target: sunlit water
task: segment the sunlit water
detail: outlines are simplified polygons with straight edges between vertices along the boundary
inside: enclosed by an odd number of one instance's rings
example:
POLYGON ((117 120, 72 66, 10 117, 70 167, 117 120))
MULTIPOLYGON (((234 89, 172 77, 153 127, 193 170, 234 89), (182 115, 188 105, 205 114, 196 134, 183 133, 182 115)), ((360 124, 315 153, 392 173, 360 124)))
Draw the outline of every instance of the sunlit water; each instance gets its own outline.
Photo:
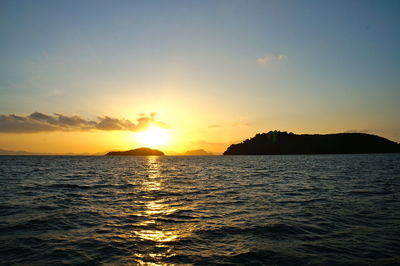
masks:
POLYGON ((374 154, 368 155, 251 156, 179 157, 92 157, 0 156, 0 264, 35 264, 39 265, 82 264, 229 264, 277 265, 400 264, 400 154, 374 154))

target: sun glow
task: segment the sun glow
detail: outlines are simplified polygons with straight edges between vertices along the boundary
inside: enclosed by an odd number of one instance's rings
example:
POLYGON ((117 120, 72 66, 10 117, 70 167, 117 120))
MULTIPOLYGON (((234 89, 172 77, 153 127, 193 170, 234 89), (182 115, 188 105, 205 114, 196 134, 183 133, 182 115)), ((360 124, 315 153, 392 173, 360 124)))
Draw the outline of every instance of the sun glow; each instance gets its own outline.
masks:
POLYGON ((169 139, 169 134, 168 130, 157 127, 151 126, 146 131, 140 132, 138 134, 139 141, 144 145, 151 147, 159 146, 163 145, 167 143, 169 139))

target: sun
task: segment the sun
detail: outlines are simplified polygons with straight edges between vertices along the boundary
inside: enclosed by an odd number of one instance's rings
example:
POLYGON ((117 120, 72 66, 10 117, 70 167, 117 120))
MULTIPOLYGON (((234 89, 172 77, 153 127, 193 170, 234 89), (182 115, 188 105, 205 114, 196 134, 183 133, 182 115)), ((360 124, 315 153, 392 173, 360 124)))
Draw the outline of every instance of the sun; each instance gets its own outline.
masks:
POLYGON ((153 147, 163 145, 167 143, 169 139, 169 134, 168 130, 153 126, 150 126, 146 131, 140 132, 138 134, 138 138, 141 143, 146 146, 153 147))

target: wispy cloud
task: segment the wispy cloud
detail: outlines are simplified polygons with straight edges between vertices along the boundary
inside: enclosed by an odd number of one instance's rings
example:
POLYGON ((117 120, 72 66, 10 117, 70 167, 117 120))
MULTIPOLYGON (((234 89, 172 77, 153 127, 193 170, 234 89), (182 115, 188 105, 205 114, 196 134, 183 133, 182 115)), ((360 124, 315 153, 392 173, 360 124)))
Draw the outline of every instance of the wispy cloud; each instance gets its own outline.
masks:
POLYGON ((207 127, 209 128, 219 128, 222 126, 217 124, 216 124, 212 124, 207 127))
POLYGON ((72 115, 70 116, 57 113, 50 115, 38 112, 33 113, 25 116, 21 116, 13 114, 0 115, 0 133, 31 133, 57 131, 81 131, 98 130, 111 131, 115 130, 124 131, 140 131, 144 130, 151 125, 156 125, 164 128, 168 128, 167 123, 155 120, 156 113, 147 114, 140 114, 135 123, 127 119, 122 119, 105 116, 100 116, 95 120, 90 120, 82 118, 80 115, 72 115))
POLYGON ((282 54, 278 54, 280 55, 266 55, 262 57, 257 58, 256 62, 261 65, 265 65, 273 63, 282 62, 288 61, 287 60, 287 56, 282 54))
POLYGON ((251 127, 251 124, 247 122, 235 122, 234 124, 233 122, 233 126, 238 127, 251 127))
POLYGON ((362 130, 352 129, 354 130, 347 130, 342 133, 371 133, 371 131, 366 129, 362 130))

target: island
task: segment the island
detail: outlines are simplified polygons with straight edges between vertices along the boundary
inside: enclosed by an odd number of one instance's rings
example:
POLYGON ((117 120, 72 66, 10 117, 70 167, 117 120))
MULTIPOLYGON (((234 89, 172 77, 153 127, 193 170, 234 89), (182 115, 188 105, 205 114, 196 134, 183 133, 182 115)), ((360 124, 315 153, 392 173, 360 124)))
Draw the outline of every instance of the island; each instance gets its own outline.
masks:
POLYGON ((158 150, 145 147, 141 147, 143 148, 139 148, 126 151, 112 151, 107 153, 106 156, 149 156, 153 155, 160 156, 164 156, 165 154, 161 151, 158 150))
POLYGON ((251 138, 237 144, 231 144, 222 155, 268 155, 291 154, 341 154, 364 153, 393 153, 400 152, 400 144, 379 136, 363 133, 353 133, 321 134, 303 134, 299 135, 292 133, 283 132, 274 130, 267 133, 258 134, 251 138))
POLYGON ((198 149, 196 150, 192 150, 184 152, 182 155, 189 156, 209 156, 213 155, 212 153, 208 152, 203 149, 198 149))

